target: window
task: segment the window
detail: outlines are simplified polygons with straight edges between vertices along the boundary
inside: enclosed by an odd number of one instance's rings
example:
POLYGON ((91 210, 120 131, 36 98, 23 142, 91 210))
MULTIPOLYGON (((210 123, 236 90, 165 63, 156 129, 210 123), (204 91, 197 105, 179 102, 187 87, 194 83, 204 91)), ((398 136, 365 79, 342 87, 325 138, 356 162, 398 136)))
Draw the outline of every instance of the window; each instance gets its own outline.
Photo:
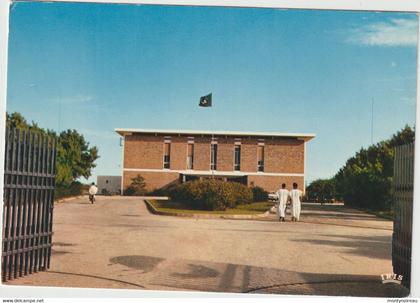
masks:
POLYGON ((212 143, 211 146, 211 170, 216 170, 217 168, 217 145, 216 143, 212 143))
POLYGON ((194 150, 194 145, 192 144, 188 144, 187 151, 187 169, 193 169, 194 150))
POLYGON ((170 167, 170 143, 164 143, 164 153, 163 166, 165 169, 169 169, 170 167))
POLYGON ((235 145, 234 156, 234 170, 236 171, 240 171, 240 164, 241 150, 241 146, 239 145, 235 145))
POLYGON ((257 154, 257 171, 262 172, 264 171, 264 146, 262 145, 258 145, 257 154))

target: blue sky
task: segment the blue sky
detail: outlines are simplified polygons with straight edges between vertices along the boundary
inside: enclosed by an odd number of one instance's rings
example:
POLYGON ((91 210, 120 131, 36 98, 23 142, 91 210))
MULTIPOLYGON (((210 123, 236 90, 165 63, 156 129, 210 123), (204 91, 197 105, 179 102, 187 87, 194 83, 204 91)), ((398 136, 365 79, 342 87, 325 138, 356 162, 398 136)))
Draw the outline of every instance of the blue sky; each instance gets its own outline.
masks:
POLYGON ((373 138, 376 142, 387 138, 406 124, 415 125, 417 18, 415 14, 301 10, 100 4, 52 3, 20 3, 12 5, 10 21, 7 111, 20 111, 30 121, 36 121, 40 126, 57 130, 73 128, 84 134, 88 141, 99 148, 100 157, 93 175, 121 175, 121 149, 118 136, 112 129, 121 127, 144 128, 299 132, 317 133, 317 137, 307 144, 307 180, 333 176, 357 150, 371 144, 371 105, 374 101, 373 138), (214 108, 198 108, 198 97, 213 92, 214 108))

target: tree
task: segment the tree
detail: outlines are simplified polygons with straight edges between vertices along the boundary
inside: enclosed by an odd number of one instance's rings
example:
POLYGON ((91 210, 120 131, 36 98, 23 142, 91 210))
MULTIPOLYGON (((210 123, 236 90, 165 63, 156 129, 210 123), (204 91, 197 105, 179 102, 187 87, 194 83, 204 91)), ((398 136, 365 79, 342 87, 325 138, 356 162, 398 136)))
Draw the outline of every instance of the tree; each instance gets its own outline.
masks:
POLYGON ((29 127, 29 125, 26 120, 20 113, 15 112, 11 114, 7 113, 6 114, 6 123, 8 127, 16 128, 21 129, 28 129, 29 127))
POLYGON ((332 177, 331 179, 319 179, 312 182, 311 183, 306 189, 306 194, 309 200, 313 200, 319 202, 324 202, 333 200, 336 196, 335 181, 332 177))
POLYGON ((55 138, 57 142, 57 152, 56 169, 57 167, 56 183, 58 187, 68 187, 79 178, 82 177, 87 178, 91 176, 92 169, 96 166, 95 161, 99 158, 97 146, 90 147, 88 142, 85 141, 84 137, 75 130, 67 130, 62 132, 58 135, 52 130, 40 128, 37 123, 33 122, 30 125, 25 118, 19 113, 15 112, 11 114, 6 113, 6 122, 7 126, 19 129, 35 131, 55 138))
POLYGON ((30 125, 27 121, 21 114, 17 112, 14 112, 11 114, 6 113, 6 124, 8 127, 25 130, 27 129, 45 134, 48 134, 52 131, 41 129, 33 120, 31 124, 30 125))
POLYGON ((394 147, 414 142, 415 138, 415 127, 411 128, 409 125, 405 125, 405 127, 401 130, 392 136, 390 140, 389 141, 389 146, 394 147))
POLYGON ((92 169, 96 166, 95 161, 99 158, 98 154, 98 150, 95 146, 89 148, 89 144, 85 141, 84 137, 75 130, 67 130, 62 132, 61 132, 58 138, 57 153, 57 175, 56 179, 58 183, 65 185, 71 184, 74 181, 81 177, 88 178, 91 174, 92 169))
POLYGON ((406 125, 404 128, 395 134, 388 140, 382 141, 365 149, 359 150, 354 156, 347 160, 346 164, 341 168, 334 178, 336 185, 337 196, 345 201, 347 205, 376 210, 390 210, 392 201, 392 191, 391 193, 392 184, 394 155, 396 146, 410 143, 414 141, 415 136, 414 129, 406 125))

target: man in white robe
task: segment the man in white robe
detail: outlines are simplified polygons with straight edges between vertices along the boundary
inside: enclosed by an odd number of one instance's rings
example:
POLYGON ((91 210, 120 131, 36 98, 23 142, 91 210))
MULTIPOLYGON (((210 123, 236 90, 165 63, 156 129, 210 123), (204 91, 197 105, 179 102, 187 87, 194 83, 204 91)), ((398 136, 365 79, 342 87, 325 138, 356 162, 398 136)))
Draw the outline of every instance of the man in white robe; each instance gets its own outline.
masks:
POLYGON ((282 188, 277 191, 278 201, 278 205, 277 212, 279 219, 279 221, 285 221, 285 215, 286 207, 289 197, 289 192, 286 188, 286 184, 282 183, 282 188))
POLYGON ((292 205, 292 221, 299 221, 301 209, 301 199, 303 195, 303 193, 302 191, 298 189, 298 185, 297 183, 293 183, 293 188, 290 192, 291 201, 292 205))
POLYGON ((98 189, 95 185, 95 183, 92 183, 89 189, 89 199, 92 204, 94 203, 96 199, 95 198, 96 193, 97 195, 98 189))

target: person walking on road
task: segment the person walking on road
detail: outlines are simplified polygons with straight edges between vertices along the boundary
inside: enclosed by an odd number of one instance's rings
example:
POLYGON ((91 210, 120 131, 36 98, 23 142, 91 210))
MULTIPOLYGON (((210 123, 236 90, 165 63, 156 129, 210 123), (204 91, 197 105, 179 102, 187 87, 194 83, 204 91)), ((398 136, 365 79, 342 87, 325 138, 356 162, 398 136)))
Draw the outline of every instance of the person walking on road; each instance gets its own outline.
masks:
POLYGON ((298 189, 298 185, 297 183, 293 183, 293 188, 290 193, 291 200, 292 206, 292 221, 299 221, 300 217, 301 207, 301 199, 303 195, 303 193, 302 191, 298 189))
POLYGON ((283 182, 281 189, 280 188, 277 192, 278 200, 278 205, 277 212, 279 219, 280 222, 284 222, 285 220, 285 216, 286 208, 289 197, 290 197, 289 192, 286 188, 286 184, 284 183, 283 182))

